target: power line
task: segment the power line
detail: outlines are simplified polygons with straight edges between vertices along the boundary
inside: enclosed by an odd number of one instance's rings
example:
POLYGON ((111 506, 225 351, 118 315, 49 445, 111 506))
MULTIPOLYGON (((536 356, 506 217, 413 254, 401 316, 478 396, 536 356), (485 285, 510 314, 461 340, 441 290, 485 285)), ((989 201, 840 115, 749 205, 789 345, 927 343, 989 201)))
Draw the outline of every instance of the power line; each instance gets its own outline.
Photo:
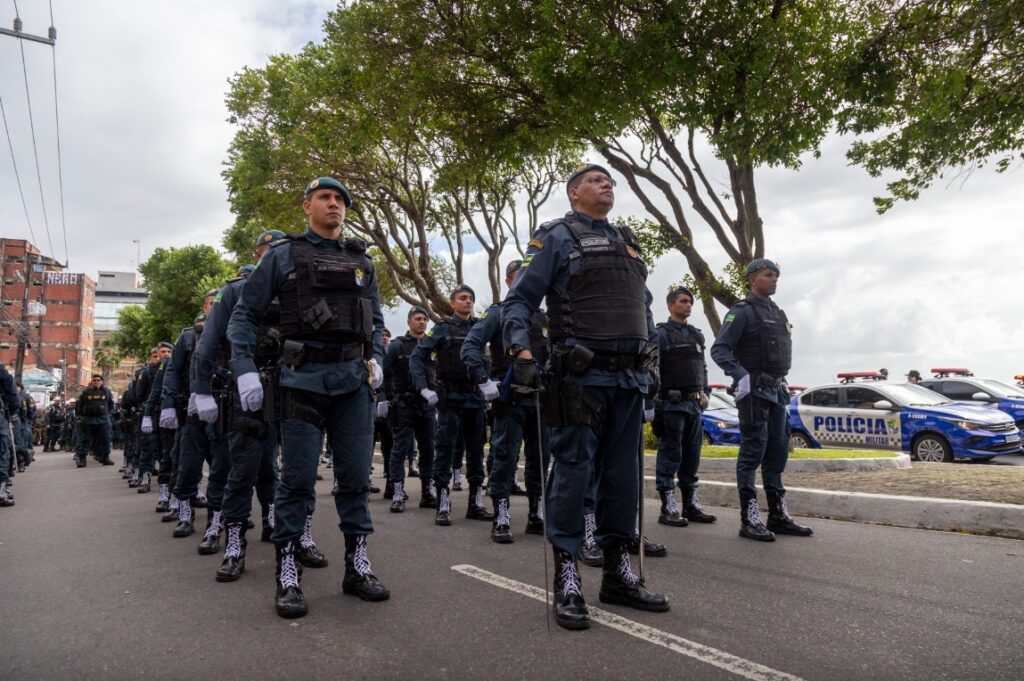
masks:
POLYGON ((2 115, 4 126, 8 141, 17 184, 26 219, 33 242, 35 241, 34 231, 32 227, 26 200, 24 196, 21 180, 16 161, 12 140, 7 121, 5 110, 3 106, 2 97, 0 97, 0 113, 2 115))
MULTIPOLYGON (((61 216, 61 222, 65 251, 64 267, 69 267, 69 255, 67 239, 67 231, 65 217, 62 164, 60 137, 56 59, 55 44, 51 49, 53 71, 54 103, 56 131, 56 143, 58 166, 58 180, 61 216)), ((51 38, 55 38, 55 34, 52 4, 52 0, 49 1, 50 14, 50 30, 51 38)))

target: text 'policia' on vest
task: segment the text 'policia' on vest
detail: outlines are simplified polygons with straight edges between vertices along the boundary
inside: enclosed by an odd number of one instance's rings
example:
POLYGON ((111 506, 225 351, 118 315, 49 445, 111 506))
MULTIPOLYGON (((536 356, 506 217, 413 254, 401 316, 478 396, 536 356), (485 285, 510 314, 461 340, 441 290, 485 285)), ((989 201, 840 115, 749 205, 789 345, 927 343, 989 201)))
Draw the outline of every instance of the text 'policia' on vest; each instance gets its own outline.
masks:
POLYGON ((663 396, 669 391, 678 391, 684 393, 695 393, 704 390, 704 378, 706 374, 706 366, 703 347, 696 338, 684 336, 667 324, 662 323, 657 326, 667 333, 669 342, 667 350, 663 352, 660 359, 661 371, 661 391, 663 396))
POLYGON ((777 377, 786 376, 791 368, 792 356, 792 341, 788 319, 781 309, 766 310, 761 305, 751 305, 745 301, 740 301, 736 306, 748 306, 754 313, 760 332, 755 336, 746 333, 738 344, 735 353, 736 359, 748 372, 764 373, 777 377))

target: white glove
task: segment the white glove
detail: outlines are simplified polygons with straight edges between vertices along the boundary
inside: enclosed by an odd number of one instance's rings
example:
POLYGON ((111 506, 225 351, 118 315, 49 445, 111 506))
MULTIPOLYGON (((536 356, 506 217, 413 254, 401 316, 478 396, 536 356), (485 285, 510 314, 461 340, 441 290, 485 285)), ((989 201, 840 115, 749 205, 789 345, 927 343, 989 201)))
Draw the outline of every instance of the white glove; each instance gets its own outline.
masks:
POLYGON ((493 401, 499 397, 499 384, 491 378, 484 383, 480 384, 479 388, 485 401, 493 401))
POLYGON ((177 414, 176 409, 172 408, 165 408, 160 411, 159 424, 161 428, 170 429, 175 429, 178 427, 177 414))
POLYGON ((378 390, 383 384, 384 377, 382 367, 380 367, 374 359, 370 359, 367 363, 368 374, 368 382, 373 390, 378 390))
POLYGON ((237 377, 237 383, 241 406, 244 411, 256 412, 262 408, 263 398, 263 389, 258 372, 248 372, 237 377))
POLYGON ((191 415, 193 416, 197 414, 196 400, 197 396, 196 393, 191 393, 190 396, 187 407, 187 415, 191 415))
POLYGON ((426 400, 427 404, 431 407, 435 406, 438 402, 438 396, 436 392, 428 388, 425 388, 420 391, 420 395, 426 400))
POLYGON ((655 417, 655 410, 653 407, 649 409, 644 409, 643 418, 645 423, 652 423, 655 417))
POLYGON ((379 419, 383 419, 387 418, 389 411, 389 403, 386 401, 381 401, 376 403, 376 417, 379 419))
POLYGON ((144 416, 142 420, 141 431, 148 434, 153 432, 152 418, 148 416, 144 416))
POLYGON ((219 414, 219 410, 216 399, 212 395, 198 394, 191 395, 195 400, 196 414, 200 420, 206 423, 212 423, 216 421, 219 414))
POLYGON ((751 393, 749 373, 739 380, 734 396, 736 401, 739 401, 751 393))

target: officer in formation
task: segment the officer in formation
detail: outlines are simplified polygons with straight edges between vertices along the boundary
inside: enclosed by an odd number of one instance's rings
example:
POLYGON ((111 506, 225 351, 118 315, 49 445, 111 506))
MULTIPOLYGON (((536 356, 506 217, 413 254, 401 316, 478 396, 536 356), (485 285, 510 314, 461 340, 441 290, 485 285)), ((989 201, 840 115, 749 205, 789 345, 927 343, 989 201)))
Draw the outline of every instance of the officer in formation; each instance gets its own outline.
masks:
POLYGON ((614 203, 614 181, 604 167, 588 164, 575 171, 566 184, 572 212, 541 227, 530 241, 522 270, 501 308, 504 344, 513 364, 511 382, 526 389, 540 388, 540 369, 534 357, 530 331, 532 316, 546 296, 551 346, 549 400, 549 424, 555 429, 551 443, 554 464, 545 502, 547 533, 555 557, 555 622, 568 629, 586 629, 590 624, 576 558, 584 536, 584 502, 594 478, 596 482, 596 540, 604 552, 600 601, 652 611, 668 611, 667 598, 650 591, 630 567, 629 546, 634 539, 639 497, 640 458, 644 400, 657 353, 656 331, 650 309, 651 295, 646 286, 647 270, 639 256, 640 245, 630 230, 610 224, 606 219, 614 203))
POLYGON ((906 375, 908 383, 914 384, 918 384, 922 382, 922 377, 921 372, 915 369, 911 369, 906 375))
POLYGON ((655 397, 655 415, 652 425, 654 433, 659 439, 656 463, 656 486, 662 502, 658 522, 670 526, 686 526, 689 521, 708 523, 715 522, 716 516, 705 513, 697 498, 698 470, 703 439, 702 412, 707 407, 709 391, 704 353, 705 339, 701 331, 687 323, 694 301, 693 295, 687 288, 676 288, 667 294, 669 321, 658 325, 660 391, 655 397), (676 504, 674 489, 677 478, 683 505, 682 514, 676 504))
POLYGON ((745 271, 750 294, 729 310, 711 351, 711 357, 732 379, 740 421, 741 439, 737 462, 737 483, 739 494, 741 521, 740 536, 760 541, 773 542, 776 534, 808 536, 813 529, 796 524, 787 511, 782 475, 788 458, 790 427, 787 407, 790 398, 785 378, 791 366, 792 354, 791 328, 785 313, 769 298, 775 293, 780 269, 772 260, 761 258, 750 261, 745 271), (766 527, 758 508, 755 478, 759 466, 768 500, 769 516, 766 527))
POLYGON ((485 417, 485 402, 471 378, 461 355, 462 346, 469 332, 477 320, 473 315, 475 292, 468 285, 460 284, 449 294, 454 315, 434 325, 413 351, 410 361, 410 371, 415 388, 430 407, 437 405, 437 434, 433 474, 438 502, 434 524, 441 526, 451 526, 450 483, 460 435, 464 445, 469 491, 466 519, 492 520, 493 516, 483 504, 485 417), (432 365, 436 372, 437 388, 433 389, 428 385, 429 369, 432 365))
POLYGON ((24 472, 34 459, 32 431, 37 410, 33 399, 30 394, 25 391, 23 385, 19 383, 17 389, 19 400, 18 416, 14 429, 17 468, 18 472, 24 472))
POLYGON ((44 418, 46 429, 44 437, 44 444, 43 452, 49 452, 56 451, 60 444, 60 436, 64 421, 66 417, 65 410, 60 397, 54 397, 50 405, 46 408, 44 418))
POLYGON ((12 456, 14 449, 12 418, 17 412, 20 402, 13 378, 4 365, 0 363, 0 507, 8 507, 16 505, 11 488, 11 478, 12 456))
POLYGON ((130 488, 137 488, 144 478, 144 472, 151 472, 156 440, 152 430, 152 419, 145 414, 146 405, 152 386, 163 360, 170 356, 173 346, 170 342, 161 342, 151 350, 148 362, 136 371, 126 393, 124 403, 130 414, 137 432, 131 458, 124 474, 130 488))
POLYGON ((325 432, 338 484, 335 502, 345 540, 345 572, 341 591, 369 601, 385 601, 391 594, 372 572, 367 550, 367 537, 373 530, 368 504, 370 467, 373 451, 374 392, 383 384, 381 331, 383 327, 375 270, 362 241, 341 238, 341 226, 352 200, 346 188, 335 178, 321 177, 308 184, 302 206, 308 220, 307 232, 275 242, 246 281, 228 323, 227 336, 232 348, 231 372, 235 376, 241 411, 255 413, 262 411, 266 392, 255 357, 260 327, 275 297, 280 301, 281 318, 278 331, 281 344, 279 386, 282 450, 281 478, 275 500, 275 525, 273 535, 277 557, 275 608, 281 617, 302 617, 309 611, 301 587, 301 567, 295 555, 306 523, 308 499, 315 493, 316 470, 325 432))
MULTIPOLYGON (((489 490, 494 510, 491 537, 495 543, 512 543, 510 499, 520 448, 525 444, 526 479, 528 500, 527 534, 544 534, 540 507, 542 471, 547 471, 549 460, 549 429, 537 420, 537 396, 531 393, 519 394, 511 386, 511 363, 503 345, 501 304, 493 304, 470 330, 462 347, 461 357, 484 399, 492 403, 493 421, 491 443, 493 462, 489 478, 489 490), (490 371, 486 361, 486 350, 490 356, 490 371)), ((542 309, 536 309, 530 319, 530 347, 537 365, 543 367, 547 361, 547 316, 542 309)), ((516 259, 506 266, 506 285, 511 287, 515 278, 522 270, 523 260, 516 259)))
POLYGON ((95 373, 91 379, 90 386, 83 391, 78 398, 76 408, 76 416, 81 419, 81 423, 76 452, 76 463, 79 468, 86 467, 86 456, 91 453, 97 458, 102 465, 113 465, 110 456, 111 429, 110 414, 113 408, 113 397, 109 389, 105 388, 102 376, 95 373))

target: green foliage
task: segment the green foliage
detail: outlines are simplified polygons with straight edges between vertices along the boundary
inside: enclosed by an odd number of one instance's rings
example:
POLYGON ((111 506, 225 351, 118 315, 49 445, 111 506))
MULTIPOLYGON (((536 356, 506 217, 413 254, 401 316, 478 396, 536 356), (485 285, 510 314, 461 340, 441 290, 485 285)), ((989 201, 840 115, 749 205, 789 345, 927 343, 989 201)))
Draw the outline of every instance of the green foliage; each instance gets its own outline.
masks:
POLYGON ((120 309, 118 317, 118 329, 111 334, 104 345, 109 345, 116 348, 116 353, 123 357, 132 357, 141 362, 149 356, 150 350, 160 339, 154 328, 152 316, 145 307, 133 305, 120 309))
POLYGON ((699 282, 691 275, 685 275, 681 280, 670 285, 668 291, 681 286, 693 292, 696 299, 701 300, 713 299, 727 301, 725 304, 730 306, 748 295, 749 291, 749 286, 745 273, 745 264, 733 262, 729 262, 722 269, 720 274, 699 282))
POLYGON ((640 255, 649 270, 653 269, 658 260, 667 252, 673 248, 672 240, 652 220, 629 216, 625 217, 617 217, 615 223, 630 228, 639 240, 641 247, 640 255))

